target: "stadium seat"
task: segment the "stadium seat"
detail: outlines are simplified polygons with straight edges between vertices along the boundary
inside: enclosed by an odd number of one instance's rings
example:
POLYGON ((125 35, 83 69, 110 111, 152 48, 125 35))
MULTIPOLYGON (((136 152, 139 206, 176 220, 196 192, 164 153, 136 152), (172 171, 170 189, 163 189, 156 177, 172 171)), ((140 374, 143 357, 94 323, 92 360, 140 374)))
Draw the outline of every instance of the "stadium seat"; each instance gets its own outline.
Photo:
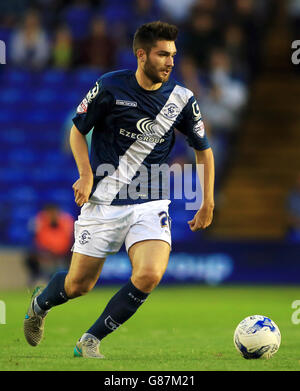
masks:
POLYGON ((125 3, 127 2, 118 2, 117 6, 112 2, 105 8, 101 10, 101 13, 108 25, 111 24, 123 22, 130 21, 132 16, 130 7, 125 3))
POLYGON ((13 128, 6 128, 6 132, 0 132, 0 140, 1 146, 6 145, 4 146, 10 147, 14 145, 18 145, 22 144, 24 145, 26 141, 26 135, 23 129, 17 128, 11 127, 13 128))
POLYGON ((23 93, 21 89, 14 87, 10 87, 12 88, 7 88, 5 89, 5 93, 0 94, 0 104, 2 108, 4 103, 4 105, 13 105, 17 104, 23 100, 23 93))
POLYGON ((27 86, 29 87, 34 84, 32 82, 33 73, 32 72, 19 69, 6 67, 5 73, 2 77, 6 80, 6 84, 12 86, 18 86, 19 88, 23 88, 27 86))
POLYGON ((41 88, 33 94, 31 94, 31 99, 34 105, 46 105, 53 102, 57 105, 59 105, 62 99, 60 92, 53 88, 41 88))
POLYGON ((47 88, 47 85, 60 85, 61 83, 65 84, 68 80, 69 78, 68 73, 62 70, 50 69, 41 73, 40 78, 40 87, 43 88, 47 88))
POLYGON ((35 205, 36 204, 30 204, 26 205, 21 205, 12 207, 11 216, 13 220, 17 220, 25 222, 27 222, 31 219, 35 217, 39 210, 35 205))
POLYGON ((14 188, 13 186, 10 191, 8 193, 9 199, 13 202, 17 202, 15 203, 22 202, 34 202, 38 200, 38 194, 37 190, 33 187, 29 186, 20 186, 16 183, 14 188))
POLYGON ((67 8, 63 15, 63 19, 70 29, 72 33, 73 38, 80 40, 85 38, 89 32, 90 22, 93 16, 92 10, 88 7, 82 6, 83 7, 74 5, 67 8))
POLYGON ((83 68, 85 69, 79 69, 73 72, 73 80, 74 84, 80 84, 79 88, 84 87, 88 86, 86 87, 89 89, 93 86, 96 80, 103 74, 103 70, 99 69, 87 69, 83 68))
MULTIPOLYGON (((53 122, 54 117, 56 121, 59 122, 63 123, 65 119, 66 115, 65 110, 59 110, 59 109, 54 111, 54 109, 58 109, 56 105, 50 109, 51 108, 44 106, 43 106, 37 110, 29 111, 24 111, 20 117, 21 117, 24 122, 31 124, 38 124, 42 127, 40 128, 43 129, 43 126, 49 122, 53 122)), ((1 113, 0 116, 1 118, 1 113)))
POLYGON ((23 165, 37 163, 37 157, 35 153, 30 149, 28 148, 24 149, 18 148, 7 152, 7 160, 8 162, 11 166, 16 165, 23 165))
POLYGON ((132 49, 126 48, 120 50, 117 55, 117 61, 120 67, 121 68, 135 70, 136 68, 136 59, 133 55, 132 53, 132 49))
POLYGON ((3 129, 5 128, 3 127, 12 122, 16 113, 12 108, 6 108, 4 111, 2 107, 2 110, 0 110, 0 128, 3 129))
POLYGON ((26 246, 30 245, 32 237, 31 233, 29 231, 27 226, 27 222, 25 221, 20 222, 19 220, 16 221, 11 223, 11 224, 8 230, 8 238, 9 242, 15 246, 18 245, 22 245, 26 246))
POLYGON ((0 191, 4 191, 7 192, 7 189, 12 185, 18 184, 19 185, 23 185, 27 184, 30 179, 31 175, 30 171, 24 168, 20 167, 16 168, 17 167, 12 167, 6 166, 8 167, 2 168, 0 170, 0 191))

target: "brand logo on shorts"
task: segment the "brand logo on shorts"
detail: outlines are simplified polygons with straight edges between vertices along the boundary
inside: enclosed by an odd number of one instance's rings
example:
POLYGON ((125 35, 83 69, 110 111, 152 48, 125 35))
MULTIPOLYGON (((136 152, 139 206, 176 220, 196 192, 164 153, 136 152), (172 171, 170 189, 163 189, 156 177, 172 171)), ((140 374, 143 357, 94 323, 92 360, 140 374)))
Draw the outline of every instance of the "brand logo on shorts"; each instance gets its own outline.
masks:
POLYGON ((80 233, 82 234, 80 234, 78 239, 80 244, 84 245, 84 244, 88 243, 91 238, 91 233, 90 235, 89 231, 85 230, 80 233))

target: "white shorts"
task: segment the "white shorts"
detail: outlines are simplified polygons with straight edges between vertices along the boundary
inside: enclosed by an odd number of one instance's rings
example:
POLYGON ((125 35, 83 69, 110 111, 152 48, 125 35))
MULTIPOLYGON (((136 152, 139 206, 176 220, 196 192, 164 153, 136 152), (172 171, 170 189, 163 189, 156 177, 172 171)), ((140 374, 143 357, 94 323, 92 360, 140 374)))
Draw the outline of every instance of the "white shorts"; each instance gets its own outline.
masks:
POLYGON ((101 205, 88 202, 81 209, 81 213, 74 225, 74 230, 75 242, 72 251, 83 254, 101 258, 117 253, 125 241, 126 252, 135 243, 140 241, 153 239, 165 241, 171 245, 170 221, 168 209, 169 200, 157 200, 147 202, 140 204, 116 206, 108 205, 101 205))

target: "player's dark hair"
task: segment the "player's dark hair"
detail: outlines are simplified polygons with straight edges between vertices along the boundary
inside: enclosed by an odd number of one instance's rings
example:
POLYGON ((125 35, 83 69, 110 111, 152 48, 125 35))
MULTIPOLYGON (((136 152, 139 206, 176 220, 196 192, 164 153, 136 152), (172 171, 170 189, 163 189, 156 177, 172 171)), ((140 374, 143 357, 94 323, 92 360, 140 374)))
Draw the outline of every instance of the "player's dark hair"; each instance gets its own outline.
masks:
POLYGON ((139 27, 134 36, 133 43, 133 50, 135 57, 137 54, 137 50, 141 48, 145 50, 147 54, 148 54, 153 46, 155 46, 156 42, 161 40, 172 41, 177 40, 178 30, 177 26, 164 22, 158 21, 147 23, 139 27))

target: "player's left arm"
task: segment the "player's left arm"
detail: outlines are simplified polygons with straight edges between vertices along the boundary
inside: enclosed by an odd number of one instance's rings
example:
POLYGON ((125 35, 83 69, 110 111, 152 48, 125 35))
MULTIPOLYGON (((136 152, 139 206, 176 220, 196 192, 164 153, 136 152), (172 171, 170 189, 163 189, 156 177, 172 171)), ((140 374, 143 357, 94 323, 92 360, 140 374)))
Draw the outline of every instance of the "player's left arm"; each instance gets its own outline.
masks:
POLYGON ((196 231, 207 228, 211 223, 213 218, 214 202, 214 181, 215 177, 214 158, 213 153, 211 148, 203 150, 198 150, 194 149, 195 153, 197 167, 197 171, 201 186, 202 192, 202 203, 200 208, 197 212, 192 220, 188 221, 189 226, 192 231, 196 231))

